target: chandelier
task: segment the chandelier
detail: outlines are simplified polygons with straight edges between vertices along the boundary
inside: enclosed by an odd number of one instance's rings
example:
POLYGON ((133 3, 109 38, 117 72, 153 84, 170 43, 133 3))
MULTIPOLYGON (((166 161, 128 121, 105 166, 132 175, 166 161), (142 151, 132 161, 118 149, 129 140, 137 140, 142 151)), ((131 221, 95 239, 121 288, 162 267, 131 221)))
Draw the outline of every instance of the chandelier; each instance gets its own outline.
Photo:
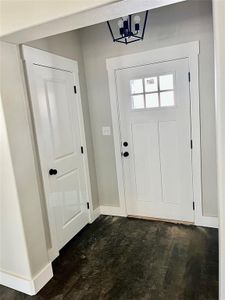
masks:
POLYGON ((141 19, 139 15, 131 15, 124 17, 120 18, 118 22, 118 27, 119 27, 117 36, 116 38, 114 34, 110 24, 107 20, 108 27, 112 37, 113 41, 113 42, 117 42, 127 44, 142 40, 144 39, 144 35, 147 21, 148 13, 148 11, 146 11, 144 20, 143 25, 142 27, 141 24, 141 19))

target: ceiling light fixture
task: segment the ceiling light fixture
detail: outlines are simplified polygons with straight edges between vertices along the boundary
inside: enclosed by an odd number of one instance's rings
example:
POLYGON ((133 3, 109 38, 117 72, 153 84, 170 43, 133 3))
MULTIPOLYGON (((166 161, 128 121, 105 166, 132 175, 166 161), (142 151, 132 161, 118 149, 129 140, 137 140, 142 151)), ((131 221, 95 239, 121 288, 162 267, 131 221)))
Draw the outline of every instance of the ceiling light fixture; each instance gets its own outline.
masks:
POLYGON ((141 25, 141 19, 139 15, 131 15, 124 17, 120 18, 118 22, 119 32, 119 37, 115 37, 109 21, 107 21, 108 26, 113 40, 113 42, 117 42, 127 44, 142 40, 144 39, 144 35, 147 21, 148 13, 148 11, 146 11, 144 21, 143 28, 141 25))

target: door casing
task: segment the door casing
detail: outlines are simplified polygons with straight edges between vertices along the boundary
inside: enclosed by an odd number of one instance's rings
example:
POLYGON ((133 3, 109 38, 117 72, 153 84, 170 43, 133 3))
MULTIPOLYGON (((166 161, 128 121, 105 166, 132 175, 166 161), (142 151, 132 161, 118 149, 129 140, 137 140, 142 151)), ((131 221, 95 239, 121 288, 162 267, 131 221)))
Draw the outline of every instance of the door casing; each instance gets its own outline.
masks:
POLYGON ((215 225, 210 217, 203 216, 201 177, 201 156, 200 133, 200 111, 199 96, 198 67, 199 41, 195 41, 189 43, 181 44, 163 48, 117 57, 107 59, 106 62, 107 67, 110 96, 111 111, 114 137, 116 164, 117 179, 119 195, 120 211, 120 215, 127 216, 125 201, 123 170, 121 155, 121 143, 119 117, 118 106, 118 98, 116 86, 116 70, 145 65, 153 63, 162 62, 187 58, 189 63, 190 79, 191 120, 193 150, 192 153, 193 190, 193 197, 195 205, 194 221, 196 225, 215 227, 215 225))
MULTIPOLYGON (((32 77, 32 65, 35 64, 43 66, 60 70, 72 72, 75 80, 77 93, 78 102, 80 134, 81 134, 81 142, 83 146, 83 153, 84 169, 85 181, 87 189, 87 197, 89 204, 89 224, 94 220, 94 216, 92 200, 90 178, 87 154, 87 149, 85 136, 83 115, 80 90, 78 70, 78 64, 76 61, 66 58, 44 51, 27 46, 23 45, 22 50, 23 59, 25 62, 25 67, 26 75, 29 76, 29 80, 34 80, 32 77)), ((40 182, 43 183, 40 192, 44 195, 48 219, 46 223, 49 227, 49 231, 46 235, 50 234, 49 243, 49 248, 48 250, 49 258, 52 262, 59 254, 59 250, 57 245, 57 241, 54 217, 54 213, 53 212, 47 196, 49 192, 48 187, 48 174, 44 175, 46 172, 41 173, 41 169, 47 169, 47 166, 43 165, 46 160, 41 158, 45 156, 41 149, 43 149, 42 145, 41 133, 40 135, 41 130, 37 124, 33 125, 34 135, 36 137, 37 149, 34 150, 37 156, 38 168, 38 174, 40 178, 40 182)), ((35 118, 35 112, 30 105, 31 114, 33 123, 35 118)), ((32 103, 32 97, 29 97, 30 102, 32 103)))

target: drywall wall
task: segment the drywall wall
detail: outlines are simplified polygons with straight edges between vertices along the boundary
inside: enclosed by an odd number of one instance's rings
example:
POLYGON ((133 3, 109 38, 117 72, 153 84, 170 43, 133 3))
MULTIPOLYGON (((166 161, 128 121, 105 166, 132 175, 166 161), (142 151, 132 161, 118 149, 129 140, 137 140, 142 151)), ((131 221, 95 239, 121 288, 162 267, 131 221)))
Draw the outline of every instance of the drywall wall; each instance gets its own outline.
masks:
POLYGON ((221 300, 225 299, 225 288, 224 290, 225 282, 225 200, 225 154, 225 100, 224 102, 225 96, 225 1, 213 0, 213 17, 214 31, 215 67, 215 73, 216 107, 217 151, 218 182, 218 193, 219 215, 219 299, 221 300))
POLYGON ((66 33, 27 43, 29 46, 50 52, 68 58, 75 60, 78 62, 79 75, 81 91, 82 108, 83 108, 85 131, 87 145, 89 168, 90 172, 91 184, 92 195, 93 205, 94 209, 99 206, 96 176, 95 163, 94 158, 92 138, 90 126, 90 120, 88 103, 87 96, 85 76, 84 74, 83 59, 79 37, 77 31, 74 31, 66 33))
MULTIPOLYGON (((28 116, 27 99, 22 70, 22 64, 18 47, 11 44, 0 42, 1 50, 0 62, 1 76, 1 96, 4 115, 8 137, 9 146, 10 150, 17 193, 22 219, 24 235, 25 237, 31 276, 35 276, 49 263, 48 256, 45 233, 43 223, 40 194, 39 193, 31 133, 30 124, 28 116)), ((10 184, 10 178, 6 176, 3 179, 3 186, 10 184)), ((1 201, 15 201, 16 197, 14 190, 14 200, 5 198, 1 201)), ((8 233, 8 241, 15 238, 8 233)), ((14 183, 12 183, 12 192, 15 187, 14 183)), ((4 226, 7 226, 7 219, 5 221, 4 226)), ((17 238, 22 238, 20 233, 17 238)), ((10 196, 7 193, 3 196, 10 196)), ((16 250, 17 247, 10 251, 16 250)), ((18 257, 18 265, 20 259, 18 257)))
POLYGON ((1 100, 0 98, 0 271, 15 274, 22 277, 29 278, 31 277, 25 238, 23 228, 22 218, 19 205, 19 200, 18 196, 10 152, 7 133, 1 100))
POLYGON ((106 23, 95 25, 79 30, 82 44, 90 113, 93 138, 99 197, 100 205, 118 206, 118 192, 116 178, 116 170, 114 152, 113 136, 102 136, 102 126, 111 126, 111 116, 107 76, 106 65, 106 58, 157 48, 198 40, 200 41, 200 46, 199 67, 201 131, 202 166, 203 208, 204 216, 217 216, 217 184, 216 161, 215 118, 214 95, 214 76, 213 45, 212 16, 211 1, 192 0, 149 11, 150 13, 144 41, 138 43, 134 43, 127 46, 122 44, 112 42, 106 23))

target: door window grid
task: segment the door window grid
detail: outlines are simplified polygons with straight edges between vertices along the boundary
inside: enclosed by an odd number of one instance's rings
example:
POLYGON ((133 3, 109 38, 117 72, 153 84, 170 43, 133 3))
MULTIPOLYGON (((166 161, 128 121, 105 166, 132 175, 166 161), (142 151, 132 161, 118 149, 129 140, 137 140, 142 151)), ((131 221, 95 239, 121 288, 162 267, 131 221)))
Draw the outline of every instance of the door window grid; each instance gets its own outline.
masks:
POLYGON ((132 109, 144 109, 174 106, 175 105, 174 96, 174 75, 170 73, 171 74, 165 74, 157 76, 148 77, 131 80, 130 83, 132 103, 132 109), (151 81, 149 84, 154 86, 148 86, 148 80, 151 81))

